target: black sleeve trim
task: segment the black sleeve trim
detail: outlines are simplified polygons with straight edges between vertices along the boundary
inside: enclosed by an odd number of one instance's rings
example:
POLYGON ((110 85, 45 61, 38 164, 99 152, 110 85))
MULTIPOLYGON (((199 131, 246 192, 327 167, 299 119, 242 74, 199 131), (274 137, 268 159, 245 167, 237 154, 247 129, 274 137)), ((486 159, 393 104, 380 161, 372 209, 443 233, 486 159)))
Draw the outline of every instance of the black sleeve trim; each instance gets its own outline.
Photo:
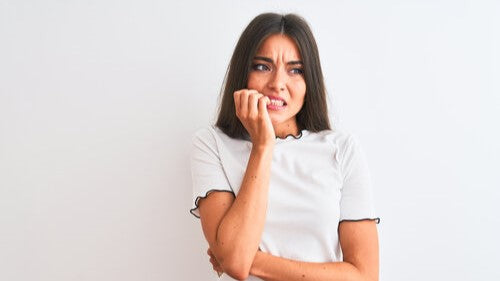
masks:
POLYGON ((189 212, 197 218, 199 219, 200 217, 195 214, 194 212, 199 206, 199 200, 202 199, 206 198, 209 194, 215 191, 226 192, 232 193, 235 197, 236 197, 234 192, 229 190, 222 190, 216 189, 212 189, 208 191, 207 191, 205 195, 206 196, 198 196, 195 201, 195 208, 191 209, 190 210, 189 212))
POLYGON ((376 218, 366 218, 353 220, 349 219, 346 219, 339 221, 339 225, 342 222, 347 221, 354 222, 368 220, 375 220, 376 224, 379 224, 380 222, 380 218, 378 217, 376 218))

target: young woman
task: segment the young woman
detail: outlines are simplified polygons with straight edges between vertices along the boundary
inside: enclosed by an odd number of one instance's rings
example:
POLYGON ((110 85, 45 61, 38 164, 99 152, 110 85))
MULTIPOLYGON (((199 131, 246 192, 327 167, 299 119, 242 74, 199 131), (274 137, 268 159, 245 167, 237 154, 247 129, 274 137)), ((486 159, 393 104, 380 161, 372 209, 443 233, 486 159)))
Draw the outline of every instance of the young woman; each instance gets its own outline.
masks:
POLYGON ((302 18, 294 14, 280 15, 266 12, 252 20, 240 37, 229 65, 216 124, 198 130, 192 139, 191 166, 194 193, 191 213, 201 220, 202 228, 209 245, 208 254, 215 270, 223 274, 221 280, 262 280, 273 281, 342 280, 377 281, 379 273, 378 238, 376 224, 380 222, 374 213, 370 177, 363 152, 356 137, 348 133, 331 129, 328 117, 326 95, 317 47, 310 28, 302 18))

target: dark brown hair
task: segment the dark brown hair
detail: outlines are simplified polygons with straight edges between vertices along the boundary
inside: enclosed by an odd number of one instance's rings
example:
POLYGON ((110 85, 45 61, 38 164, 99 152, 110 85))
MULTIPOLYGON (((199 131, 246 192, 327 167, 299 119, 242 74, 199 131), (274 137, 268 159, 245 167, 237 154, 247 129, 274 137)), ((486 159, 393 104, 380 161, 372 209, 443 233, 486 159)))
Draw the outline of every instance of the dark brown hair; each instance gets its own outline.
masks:
POLYGON ((242 33, 236 46, 228 67, 222 89, 222 100, 219 106, 217 122, 214 124, 230 137, 249 140, 249 134, 236 115, 233 92, 247 87, 248 77, 254 56, 262 42, 271 35, 278 34, 284 34, 293 39, 297 45, 303 61, 304 77, 306 85, 306 92, 303 106, 296 115, 297 124, 300 131, 304 129, 314 132, 330 129, 327 106, 326 94, 317 46, 311 30, 305 20, 296 14, 288 14, 282 15, 274 13, 263 13, 254 18, 242 33))

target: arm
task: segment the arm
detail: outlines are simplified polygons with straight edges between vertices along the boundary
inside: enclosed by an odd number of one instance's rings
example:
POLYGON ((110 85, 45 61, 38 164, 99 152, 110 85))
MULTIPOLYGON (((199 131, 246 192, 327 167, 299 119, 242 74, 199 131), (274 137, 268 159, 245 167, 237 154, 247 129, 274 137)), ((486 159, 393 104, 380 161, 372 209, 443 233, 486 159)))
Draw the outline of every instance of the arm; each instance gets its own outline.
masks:
POLYGON ((238 195, 234 200, 226 195, 208 198, 201 200, 206 202, 200 203, 200 217, 205 236, 216 259, 226 273, 235 279, 242 280, 247 278, 261 239, 266 217, 272 157, 275 143, 275 132, 266 107, 270 102, 269 98, 254 90, 246 89, 234 92, 235 113, 250 136, 252 143, 252 147, 247 166, 238 195))
POLYGON ((267 281, 310 281, 314 280, 345 281, 378 281, 379 270, 378 245, 378 236, 376 226, 373 221, 361 221, 355 222, 345 221, 340 223, 339 228, 339 238, 344 258, 344 262, 333 262, 317 263, 296 261, 278 257, 262 252, 257 252, 250 274, 257 276, 267 281))
POLYGON ((237 197, 223 192, 213 192, 205 199, 200 200, 200 217, 204 233, 212 252, 224 271, 233 278, 240 280, 246 279, 258 248, 264 226, 267 208, 268 194, 273 146, 254 146, 251 151, 245 174, 237 197))

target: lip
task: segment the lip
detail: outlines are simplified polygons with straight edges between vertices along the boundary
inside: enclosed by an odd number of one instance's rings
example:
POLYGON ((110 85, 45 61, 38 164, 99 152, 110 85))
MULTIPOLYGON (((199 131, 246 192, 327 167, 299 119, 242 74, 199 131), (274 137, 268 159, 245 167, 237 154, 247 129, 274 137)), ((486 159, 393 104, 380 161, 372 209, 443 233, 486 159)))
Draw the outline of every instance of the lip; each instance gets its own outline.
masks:
POLYGON ((271 104, 268 104, 267 107, 268 110, 272 110, 276 111, 283 110, 286 106, 287 105, 279 106, 271 104))
POLYGON ((283 101, 284 102, 284 106, 283 107, 287 105, 286 101, 282 98, 277 96, 270 95, 266 96, 270 98, 270 99, 283 101))

